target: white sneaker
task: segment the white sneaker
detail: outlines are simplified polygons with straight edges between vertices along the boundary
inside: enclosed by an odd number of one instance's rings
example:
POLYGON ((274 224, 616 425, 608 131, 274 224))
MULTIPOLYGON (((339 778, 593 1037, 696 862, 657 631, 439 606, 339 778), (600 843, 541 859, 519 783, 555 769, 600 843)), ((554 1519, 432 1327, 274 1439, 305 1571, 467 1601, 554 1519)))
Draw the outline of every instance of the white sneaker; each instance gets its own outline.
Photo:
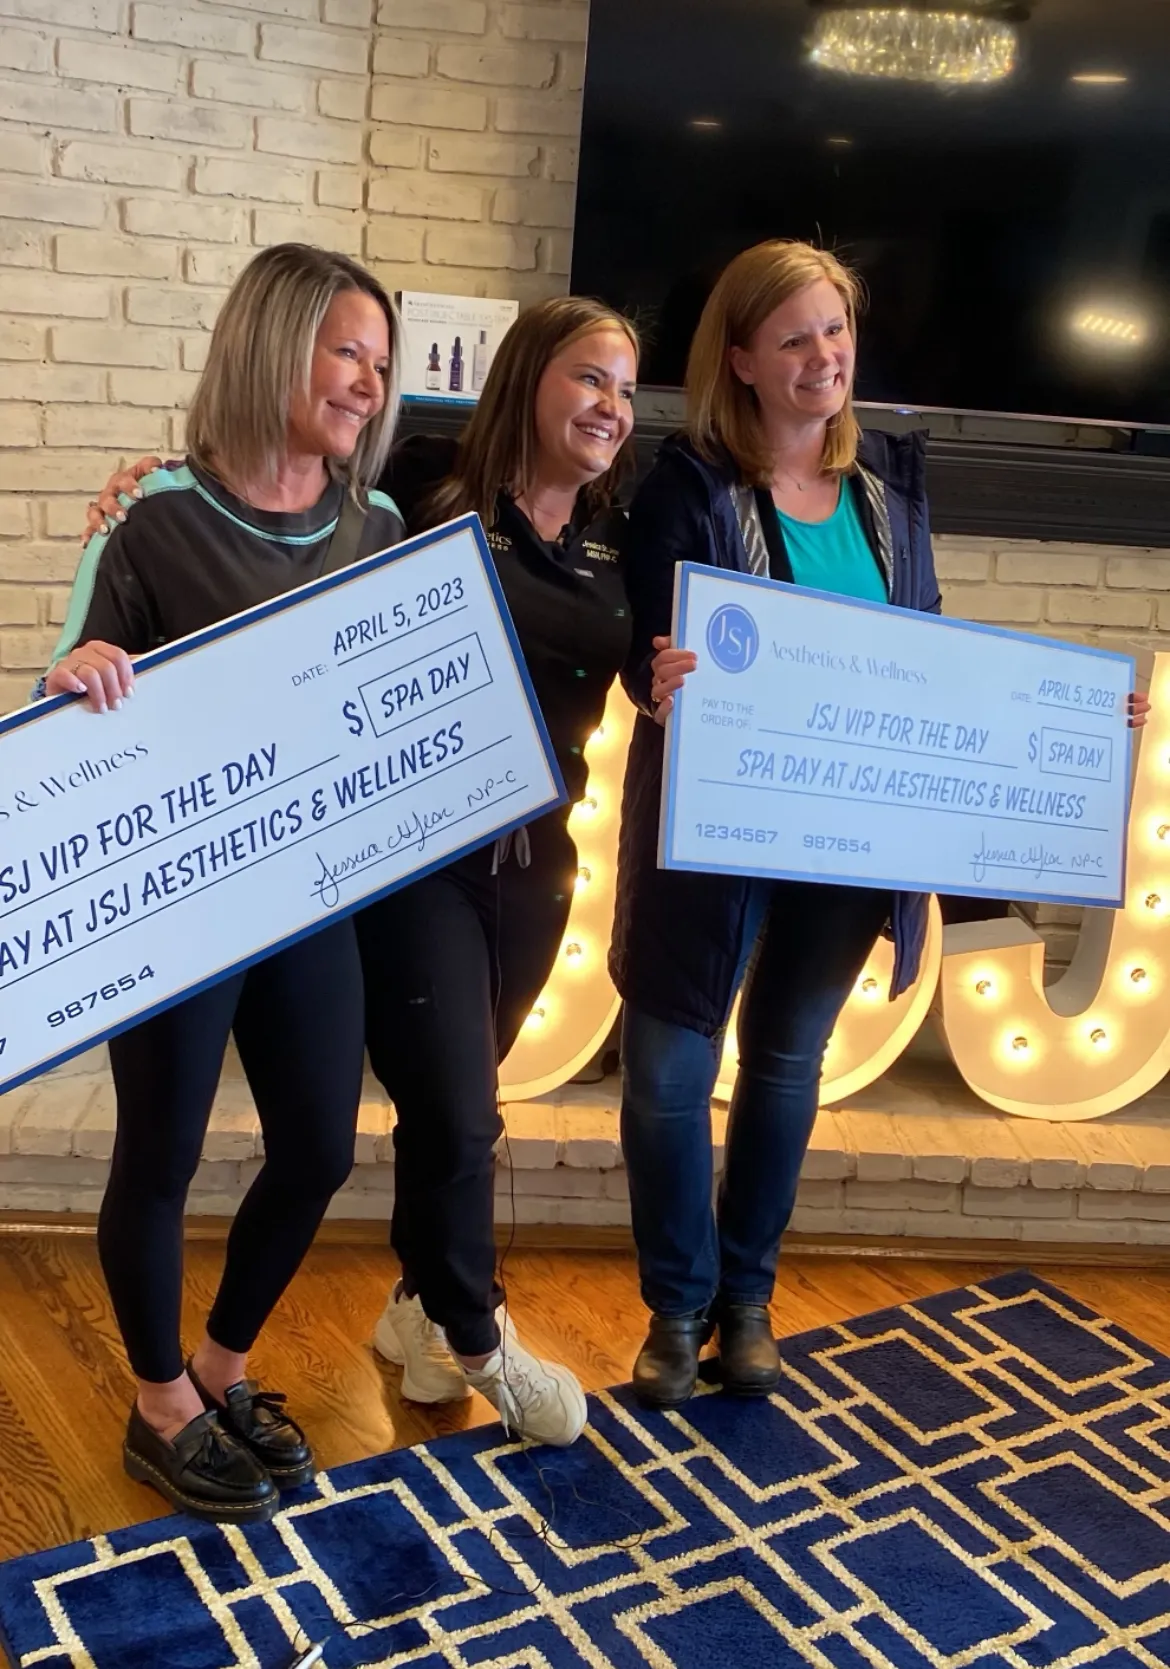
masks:
POLYGON ((513 1333, 505 1342, 505 1348, 496 1351, 481 1370, 464 1369, 466 1382, 494 1404, 509 1435, 561 1446, 569 1446, 579 1437, 587 1421, 587 1406, 584 1392, 574 1375, 564 1366, 539 1360, 521 1346, 513 1333))
MULTIPOLYGON (((418 1296, 407 1299, 397 1285, 392 1291, 373 1334, 373 1347, 383 1359, 404 1369, 401 1387, 402 1395, 413 1402, 434 1403, 464 1400, 471 1395, 463 1370, 451 1351, 443 1328, 427 1317, 418 1296)), ((502 1304, 496 1311, 497 1322, 511 1349, 516 1337, 511 1319, 502 1304)))
POLYGON ((443 1329, 427 1317, 417 1295, 408 1299, 396 1288, 392 1293, 375 1329, 373 1343, 378 1354, 390 1363, 403 1367, 401 1394, 412 1401, 428 1404, 464 1400, 471 1394, 464 1373, 452 1355, 443 1329))

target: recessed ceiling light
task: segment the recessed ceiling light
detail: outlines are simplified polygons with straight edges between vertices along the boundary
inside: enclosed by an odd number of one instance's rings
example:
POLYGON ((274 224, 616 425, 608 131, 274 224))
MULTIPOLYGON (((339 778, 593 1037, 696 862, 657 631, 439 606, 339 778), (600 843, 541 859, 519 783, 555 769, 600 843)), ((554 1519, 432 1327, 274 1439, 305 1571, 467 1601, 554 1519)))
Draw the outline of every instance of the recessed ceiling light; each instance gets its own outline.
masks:
POLYGON ((719 119, 711 118, 692 118, 688 124, 692 130, 700 132, 708 132, 719 131, 722 127, 722 123, 719 119))
POLYGON ((1129 79, 1127 74, 1119 72, 1086 72, 1075 73, 1069 78, 1072 83, 1080 85, 1103 86, 1119 86, 1127 84, 1129 79))
POLYGON ((847 148, 852 146, 853 142, 850 137, 838 135, 839 136, 829 136, 826 141, 829 146, 839 148, 847 148))

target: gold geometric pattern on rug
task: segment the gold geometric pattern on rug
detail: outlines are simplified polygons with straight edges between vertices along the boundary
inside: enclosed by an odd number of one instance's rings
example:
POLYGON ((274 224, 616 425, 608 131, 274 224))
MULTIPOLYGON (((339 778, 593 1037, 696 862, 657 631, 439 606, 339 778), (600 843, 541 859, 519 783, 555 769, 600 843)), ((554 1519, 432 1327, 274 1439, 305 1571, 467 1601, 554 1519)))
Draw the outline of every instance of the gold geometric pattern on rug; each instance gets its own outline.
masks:
MULTIPOLYGON (((82 1600, 87 1583, 103 1582, 101 1612, 117 1605, 122 1575, 149 1560, 172 1608, 197 1607, 223 1643, 218 1669, 271 1669, 270 1647, 258 1641, 261 1612, 288 1647, 362 1618, 371 1583, 387 1603, 365 1632, 326 1650, 325 1664, 427 1665, 429 1669, 634 1669, 745 1669, 749 1663, 868 1669, 1166 1668, 1170 1641, 1170 1364, 1033 1277, 1022 1273, 788 1341, 781 1390, 764 1403, 734 1403, 707 1388, 681 1410, 648 1414, 621 1391, 592 1399, 590 1426, 574 1451, 524 1454, 487 1428, 324 1475, 263 1530, 211 1529, 174 1518, 78 1546, 75 1560, 34 1579, 40 1643, 21 1637, 20 1669, 113 1669, 117 1653, 95 1637, 96 1606, 82 1600), (338 1533, 360 1507, 368 1524, 432 1567, 438 1590, 411 1601, 393 1598, 404 1586, 388 1559, 384 1581, 338 1533), (551 1491, 557 1511, 550 1531, 541 1533, 551 1491)), ((0 1613, 12 1638, 11 1605, 0 1584, 0 1613)))

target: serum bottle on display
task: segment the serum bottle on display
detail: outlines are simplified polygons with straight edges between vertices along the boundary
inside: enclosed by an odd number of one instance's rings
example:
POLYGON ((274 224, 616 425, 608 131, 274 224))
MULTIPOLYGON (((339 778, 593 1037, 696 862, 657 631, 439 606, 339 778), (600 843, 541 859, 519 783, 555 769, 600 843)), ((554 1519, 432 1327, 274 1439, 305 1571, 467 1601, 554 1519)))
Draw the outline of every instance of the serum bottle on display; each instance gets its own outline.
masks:
POLYGON ((461 338, 457 335, 454 341, 452 356, 450 364, 449 391, 454 392, 462 392, 464 369, 461 338))
POLYGON ((437 343, 433 343, 428 359, 425 380, 425 386, 428 391, 440 391, 442 386, 442 366, 437 343))
POLYGON ((486 330, 479 330, 478 341, 473 348, 471 383, 471 391, 478 393, 483 389, 488 369, 488 354, 486 330))

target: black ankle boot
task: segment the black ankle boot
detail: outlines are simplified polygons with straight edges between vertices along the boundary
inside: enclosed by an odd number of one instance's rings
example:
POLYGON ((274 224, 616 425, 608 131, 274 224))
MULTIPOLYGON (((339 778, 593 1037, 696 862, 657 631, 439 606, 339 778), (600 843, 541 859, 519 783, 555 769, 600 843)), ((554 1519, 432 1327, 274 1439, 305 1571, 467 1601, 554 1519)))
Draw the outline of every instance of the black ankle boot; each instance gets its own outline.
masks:
POLYGON ((772 1334, 768 1309, 764 1305, 721 1303, 718 1308, 719 1356, 722 1386, 726 1393, 744 1396, 768 1395, 778 1385, 781 1373, 778 1347, 772 1334))
POLYGON ((652 1315, 648 1334, 634 1365, 632 1380, 635 1394, 639 1401, 648 1406, 667 1408, 683 1404, 693 1393, 697 1379, 699 1352, 711 1336, 713 1325, 709 1318, 701 1314, 697 1316, 667 1317, 652 1315))

